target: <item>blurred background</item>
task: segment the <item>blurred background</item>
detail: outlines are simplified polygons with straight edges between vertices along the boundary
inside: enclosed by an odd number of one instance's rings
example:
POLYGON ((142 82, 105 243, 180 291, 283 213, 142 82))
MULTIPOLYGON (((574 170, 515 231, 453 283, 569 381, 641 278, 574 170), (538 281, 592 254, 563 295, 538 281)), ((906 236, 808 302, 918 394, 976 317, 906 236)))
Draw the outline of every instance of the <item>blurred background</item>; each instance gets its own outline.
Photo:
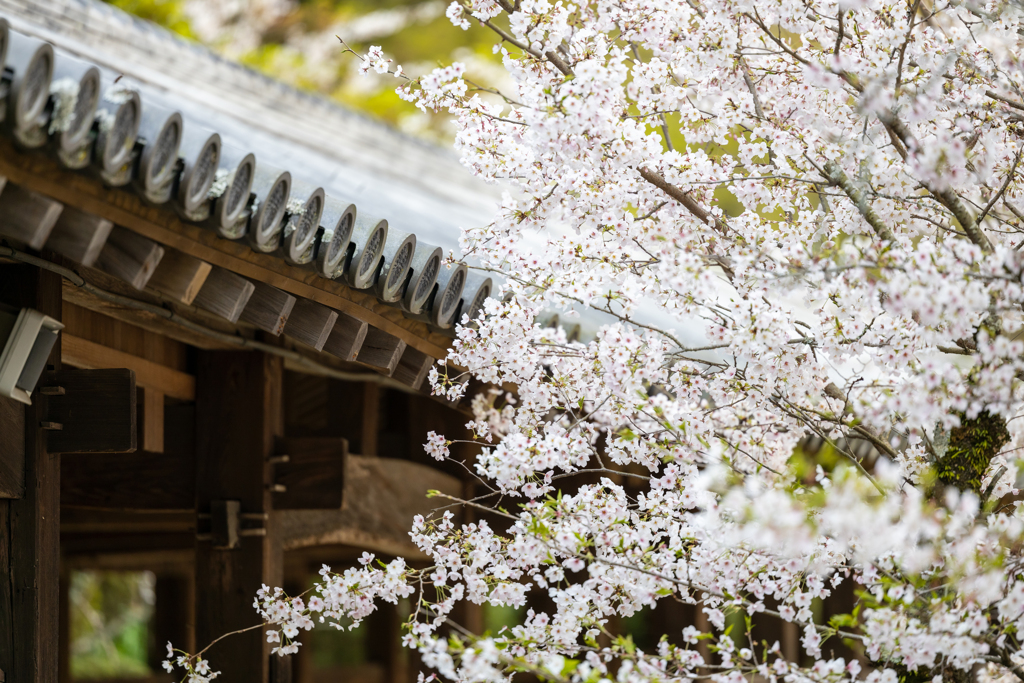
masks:
POLYGON ((445 15, 447 0, 108 0, 113 5, 206 46, 226 57, 303 90, 314 92, 386 122, 407 133, 439 142, 448 142, 455 132, 445 115, 424 114, 398 98, 394 91, 397 81, 392 77, 373 74, 364 77, 358 73, 359 59, 345 51, 338 38, 360 53, 371 45, 381 45, 388 56, 414 77, 455 60, 466 64, 469 79, 493 84, 506 78, 498 55, 493 55, 493 33, 476 25, 465 31, 452 25, 445 15))

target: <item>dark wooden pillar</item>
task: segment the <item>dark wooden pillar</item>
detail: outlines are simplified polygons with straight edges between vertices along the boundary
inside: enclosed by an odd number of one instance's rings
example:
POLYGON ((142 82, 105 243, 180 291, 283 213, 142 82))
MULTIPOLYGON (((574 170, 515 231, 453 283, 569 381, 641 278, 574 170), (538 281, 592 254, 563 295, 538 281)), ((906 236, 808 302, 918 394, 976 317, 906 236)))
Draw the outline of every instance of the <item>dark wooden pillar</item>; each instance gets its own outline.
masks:
POLYGON ((158 574, 155 583, 155 602, 147 654, 148 664, 155 671, 161 671, 162 662, 167 658, 166 645, 169 641, 177 648, 192 652, 196 651, 195 645, 192 641, 190 629, 194 599, 191 588, 191 581, 188 577, 175 574, 158 574))
MULTIPOLYGON (((273 454, 275 437, 282 434, 282 359, 260 353, 211 351, 199 353, 196 389, 196 436, 197 510, 200 515, 214 513, 214 519, 200 518, 198 527, 216 531, 225 507, 230 510, 238 502, 238 530, 236 547, 224 548, 224 536, 211 539, 202 530, 196 545, 196 649, 201 649, 221 635, 260 623, 252 603, 261 584, 281 585, 282 575, 280 546, 266 517, 271 505, 269 456, 273 454)), ((227 638, 210 649, 207 655, 225 683, 261 683, 270 680, 269 649, 262 628, 227 638)))
MULTIPOLYGON (((0 672, 0 680, 9 683, 56 683, 58 678, 59 594, 59 522, 60 456, 47 454, 45 432, 39 426, 45 418, 45 398, 35 393, 32 406, 24 406, 24 427, 20 442, 17 435, 0 434, 0 455, 18 450, 24 454, 23 492, 17 498, 0 500, 0 672)), ((0 265, 0 301, 18 308, 31 307, 59 321, 61 315, 61 277, 55 274, 26 265, 0 265)), ((48 364, 59 370, 60 346, 59 340, 51 352, 48 364)))

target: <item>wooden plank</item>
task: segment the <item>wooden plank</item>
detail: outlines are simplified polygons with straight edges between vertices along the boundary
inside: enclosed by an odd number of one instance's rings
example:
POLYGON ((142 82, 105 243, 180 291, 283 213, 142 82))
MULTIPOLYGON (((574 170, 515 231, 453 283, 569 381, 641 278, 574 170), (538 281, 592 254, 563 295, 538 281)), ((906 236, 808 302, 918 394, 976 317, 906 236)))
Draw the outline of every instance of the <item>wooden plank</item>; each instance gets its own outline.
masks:
POLYGON ((194 258, 176 250, 168 249, 159 263, 148 283, 149 288, 158 292, 171 299, 187 304, 191 304, 204 284, 212 269, 210 264, 194 258))
POLYGON ((210 273, 199 293, 193 302, 196 306, 228 320, 233 323, 237 322, 255 289, 253 283, 238 275, 222 268, 215 267, 210 273))
POLYGON ((164 401, 165 397, 163 393, 153 389, 142 388, 141 393, 142 399, 140 403, 141 411, 139 418, 139 438, 140 446, 143 450, 155 453, 164 453, 164 401))
POLYGON ((345 461, 348 449, 347 441, 342 438, 292 437, 277 439, 275 460, 287 455, 287 462, 277 462, 274 467, 275 492, 273 498, 274 510, 291 509, 340 509, 342 505, 345 461))
MULTIPOLYGON (((60 510, 59 504, 60 458, 47 454, 45 434, 37 425, 45 419, 46 401, 35 401, 25 408, 25 495, 20 500, 0 500, 0 587, 0 666, 10 683, 52 683, 57 679, 59 638, 60 510)), ((61 314, 61 279, 58 275, 29 266, 0 266, 0 301, 17 307, 30 306, 59 321, 61 314)), ((59 339, 49 356, 48 365, 59 370, 61 343, 59 339)))
POLYGON ((422 387, 435 360, 411 347, 406 347, 393 374, 395 379, 417 390, 422 387))
POLYGON ((340 313, 333 329, 322 350, 347 361, 355 361, 362 346, 368 331, 368 324, 344 313, 340 313))
POLYGON ((25 418, 25 405, 10 398, 0 397, 0 498, 21 498, 24 494, 25 446, 24 440, 25 418))
POLYGON ((131 452, 137 448, 136 418, 137 414, 137 397, 134 371, 124 368, 109 369, 68 369, 45 373, 40 383, 40 392, 45 392, 47 388, 61 392, 47 397, 48 408, 44 421, 60 427, 48 429, 47 442, 48 453, 131 452))
POLYGON ((26 244, 33 249, 42 249, 48 238, 63 208, 62 204, 39 193, 8 182, 0 192, 0 234, 10 237, 26 244))
POLYGON ((129 230, 115 225, 96 261, 96 267, 131 284, 136 289, 144 289, 162 258, 165 252, 164 248, 158 244, 129 230))
POLYGON ((399 309, 379 302, 372 294, 346 287, 342 282, 326 280, 310 270, 290 265, 275 257, 256 253, 243 244, 218 238, 212 231, 183 222, 170 210, 145 204, 140 198, 123 189, 107 187, 93 178, 67 170, 53 160, 41 155, 27 155, 18 151, 6 138, 0 137, 0 174, 28 188, 108 219, 163 244, 202 260, 274 286, 298 297, 306 298, 351 315, 399 338, 430 356, 439 358, 444 356, 452 340, 431 330, 426 324, 405 318, 399 309))
POLYGON ((318 351, 322 350, 335 325, 338 318, 338 312, 305 299, 297 299, 284 329, 287 335, 313 347, 318 351))
POLYGON ((247 322, 264 331, 276 336, 281 335, 296 303, 296 298, 276 288, 253 280, 255 290, 241 315, 240 320, 247 322))
POLYGON ((404 351, 407 346, 405 342, 377 328, 370 327, 357 357, 357 362, 384 370, 389 377, 393 374, 404 351))
POLYGON ((85 266, 93 266, 102 250, 113 228, 113 223, 106 219, 79 210, 71 206, 65 206, 46 242, 46 247, 85 266))
MULTIPOLYGON (((196 499, 199 512, 209 513, 215 501, 238 501, 242 515, 257 515, 270 512, 271 457, 275 440, 283 431, 282 388, 282 359, 257 352, 198 352, 196 414, 196 499)), ((242 520, 239 549, 215 550, 209 540, 201 539, 196 543, 196 643, 206 644, 223 634, 250 626, 253 622, 252 599, 262 584, 280 585, 282 581, 281 547, 273 524, 242 520), (245 525, 265 528, 265 535, 246 535, 245 525)), ((226 681, 255 682, 268 681, 270 647, 261 629, 232 636, 213 645, 208 654, 226 681)))
POLYGON ((63 334, 62 361, 68 365, 84 369, 127 368, 135 372, 137 386, 156 391, 170 397, 188 401, 195 400, 195 377, 191 375, 136 356, 132 355, 68 334, 63 334))
POLYGON ((68 507, 129 511, 159 511, 184 510, 195 511, 195 459, 192 453, 176 453, 169 449, 167 453, 140 451, 130 455, 103 453, 89 453, 61 459, 61 506, 68 507))

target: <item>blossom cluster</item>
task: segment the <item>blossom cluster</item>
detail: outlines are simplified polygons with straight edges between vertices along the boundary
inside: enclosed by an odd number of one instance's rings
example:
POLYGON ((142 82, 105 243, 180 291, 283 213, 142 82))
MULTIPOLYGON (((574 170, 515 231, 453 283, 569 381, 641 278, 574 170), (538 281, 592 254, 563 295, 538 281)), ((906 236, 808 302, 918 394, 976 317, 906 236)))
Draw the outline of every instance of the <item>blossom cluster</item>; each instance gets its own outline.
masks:
MULTIPOLYGON (((425 569, 396 564, 323 573, 317 606, 267 588, 256 602, 283 654, 315 619, 360 621, 381 601, 418 593, 404 639, 438 675, 458 682, 498 682, 524 671, 558 683, 737 681, 819 682, 967 679, 977 671, 1024 680, 1024 508, 1015 500, 1024 398, 1024 202, 1018 166, 1024 151, 1024 6, 1007 0, 930 2, 883 0, 455 0, 447 14, 455 25, 491 28, 513 86, 504 90, 471 84, 458 63, 406 82, 398 92, 424 110, 447 110, 458 122, 457 148, 467 168, 506 191, 492 223, 463 229, 462 252, 479 268, 501 274, 505 283, 476 320, 463 319, 446 364, 430 371, 434 392, 454 401, 464 395, 466 375, 496 388, 472 396, 477 451, 466 467, 475 479, 474 519, 415 519, 410 537, 432 564, 425 569), (610 625, 666 601, 693 605, 703 618, 644 652, 610 625), (471 634, 456 623, 459 603, 526 608, 524 622, 498 634, 471 634), (785 656, 778 643, 754 643, 750 625, 761 614, 796 625, 804 658, 785 656), (814 606, 841 588, 857 596, 854 609, 822 623, 814 606), (825 654, 835 639, 854 644, 860 658, 849 661, 825 654), (548 596, 547 610, 528 603, 537 592, 548 596)), ((439 460, 460 458, 446 436, 431 433, 424 449, 439 460)))

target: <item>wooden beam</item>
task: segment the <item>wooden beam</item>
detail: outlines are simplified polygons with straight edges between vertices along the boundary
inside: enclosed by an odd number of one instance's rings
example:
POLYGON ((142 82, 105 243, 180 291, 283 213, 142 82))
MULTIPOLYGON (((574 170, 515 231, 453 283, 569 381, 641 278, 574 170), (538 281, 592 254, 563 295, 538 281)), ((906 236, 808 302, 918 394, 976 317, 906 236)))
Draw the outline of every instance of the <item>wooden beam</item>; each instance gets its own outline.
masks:
MULTIPOLYGON (((65 290, 62 314, 65 328, 61 334, 74 336, 124 353, 151 361, 159 365, 186 372, 189 367, 189 350, 187 345, 177 341, 135 325, 131 325, 109 316, 80 307, 68 301, 67 290, 65 290)), ((118 281, 123 289, 129 289, 126 284, 118 281)), ((109 281, 115 281, 111 276, 103 276, 109 281)))
POLYGON ((96 261, 96 267, 131 284, 136 289, 144 289, 162 258, 165 252, 164 248, 158 244, 129 230, 115 225, 96 261))
POLYGON ((394 379, 414 389, 418 390, 422 387, 435 360, 411 347, 406 347, 393 374, 394 379))
POLYGON ((140 403, 141 411, 138 422, 139 426, 139 442, 141 449, 155 453, 164 453, 164 402, 165 396, 162 392, 152 389, 142 388, 141 393, 142 399, 140 403))
POLYGON ((350 316, 344 313, 340 313, 332 331, 322 350, 346 361, 355 361, 363 344, 369 328, 368 324, 350 316))
POLYGON ((193 453, 176 453, 170 450, 166 453, 139 451, 131 455, 100 453, 81 454, 61 459, 61 506, 124 511, 163 511, 182 510, 195 511, 195 459, 193 453))
POLYGON ((341 509, 342 503, 345 462, 348 449, 347 441, 341 438, 293 437, 277 439, 274 472, 274 492, 273 501, 274 509, 341 509))
MULTIPOLYGON (((124 307, 93 295, 68 281, 64 281, 64 299, 65 303, 117 321, 128 326, 140 328, 152 334, 169 340, 207 350, 230 350, 236 347, 198 333, 152 313, 124 307)), ((136 292, 125 283, 97 270, 89 270, 82 274, 87 281, 119 294, 117 285, 131 293, 136 292)), ((219 331, 230 333, 234 328, 228 321, 206 315, 204 311, 202 323, 219 331)), ((192 318, 187 311, 178 311, 186 317, 192 318)))
POLYGON ((237 322, 255 289, 253 283, 238 275, 222 268, 214 267, 193 303, 198 307, 224 318, 233 323, 237 322))
POLYGON ((297 300, 285 327, 286 334, 320 351, 323 349, 333 329, 338 318, 338 312, 308 300, 304 299, 297 300))
MULTIPOLYGON (((122 535, 149 535, 182 533, 191 534, 188 545, 193 546, 196 521, 195 510, 168 510, 157 512, 149 510, 138 512, 122 509, 79 509, 72 513, 67 505, 68 512, 62 520, 61 531, 67 537, 83 535, 102 536, 107 538, 94 538, 92 543, 83 544, 88 548, 87 552, 115 551, 118 546, 123 552, 123 544, 111 541, 111 537, 122 535)), ((158 539, 148 544, 140 544, 139 550, 146 550, 162 544, 158 539)), ((81 552, 80 545, 74 552, 81 552)))
POLYGON ((346 460, 344 489, 343 493, 344 505, 341 510, 287 510, 274 512, 275 524, 280 530, 286 550, 319 545, 342 544, 357 546, 373 551, 414 559, 423 559, 423 554, 411 542, 408 535, 413 517, 418 514, 428 517, 438 503, 426 497, 429 490, 437 490, 457 498, 462 492, 461 481, 431 467, 397 459, 349 455, 346 460))
MULTIPOLYGON (((46 401, 34 401, 32 405, 24 407, 25 494, 20 500, 0 500, 0 588, 0 670, 4 670, 8 683, 52 683, 58 676, 59 608, 60 458, 47 454, 45 433, 38 425, 45 419, 46 401)), ((61 277, 47 271, 24 265, 0 266, 0 301, 18 307, 30 306, 58 320, 61 316, 61 277)), ((49 356, 48 365, 59 370, 61 343, 59 339, 49 356)))
MULTIPOLYGON (((201 535, 196 544, 196 642, 206 645, 223 634, 250 626, 253 622, 252 600, 262 584, 280 585, 282 580, 282 551, 274 526, 259 517, 271 511, 271 462, 276 438, 283 430, 282 390, 283 366, 280 358, 257 352, 199 352, 198 357, 196 412, 196 500, 199 513, 212 513, 219 503, 238 502, 240 509, 239 549, 216 550, 211 541, 201 535)), ((269 674, 269 646, 261 629, 235 635, 216 643, 208 653, 227 681, 267 683, 269 674)))
POLYGON ((49 453, 134 452, 137 446, 137 397, 134 371, 124 368, 84 370, 66 368, 45 373, 40 382, 39 393, 48 394, 46 416, 43 421, 48 430, 46 444, 49 453))
POLYGON ((62 334, 63 341, 62 352, 62 361, 68 365, 84 369, 125 368, 133 370, 136 376, 136 385, 145 389, 150 389, 170 397, 188 401, 195 400, 195 376, 92 342, 67 334, 62 334))
POLYGON ((279 288, 297 297, 305 298, 353 316, 404 340, 408 344, 433 357, 443 357, 451 341, 443 335, 432 332, 426 324, 405 318, 399 309, 382 303, 370 293, 349 288, 341 282, 324 279, 311 270, 288 264, 274 256, 255 253, 242 243, 221 239, 212 231, 183 222, 172 210, 148 205, 135 195, 123 189, 106 187, 98 180, 63 168, 59 163, 42 155, 23 154, 5 138, 0 138, 0 174, 25 187, 109 220, 165 245, 212 264, 279 288))
POLYGON ((0 233, 24 243, 33 249, 39 250, 44 246, 63 208, 62 204, 38 193, 8 182, 0 192, 0 233))
MULTIPOLYGON (((193 573, 194 549, 190 546, 186 548, 173 548, 149 550, 134 550, 130 553, 102 550, 92 551, 87 546, 87 542, 79 542, 74 552, 66 552, 63 559, 65 568, 72 569, 126 571, 152 571, 160 573, 175 574, 188 578, 190 585, 193 573)), ((183 648, 190 652, 195 652, 194 647, 183 648)))
POLYGON ((171 299, 186 304, 192 304, 213 268, 210 264, 194 258, 176 250, 167 249, 148 283, 149 288, 162 294, 171 299))
POLYGON ((113 223, 108 220, 79 210, 70 206, 65 206, 46 242, 46 247, 85 266, 93 267, 113 228, 113 223))
POLYGON ((240 320, 247 322, 264 331, 276 336, 281 335, 296 303, 296 298, 276 288, 253 280, 255 290, 241 315, 240 320))
POLYGON ((400 359, 407 345, 404 341, 374 327, 370 327, 357 356, 357 361, 366 365, 384 370, 388 376, 393 375, 400 359))
POLYGON ((21 498, 24 494, 25 448, 25 413, 24 404, 9 398, 0 397, 0 499, 9 498, 21 498))

